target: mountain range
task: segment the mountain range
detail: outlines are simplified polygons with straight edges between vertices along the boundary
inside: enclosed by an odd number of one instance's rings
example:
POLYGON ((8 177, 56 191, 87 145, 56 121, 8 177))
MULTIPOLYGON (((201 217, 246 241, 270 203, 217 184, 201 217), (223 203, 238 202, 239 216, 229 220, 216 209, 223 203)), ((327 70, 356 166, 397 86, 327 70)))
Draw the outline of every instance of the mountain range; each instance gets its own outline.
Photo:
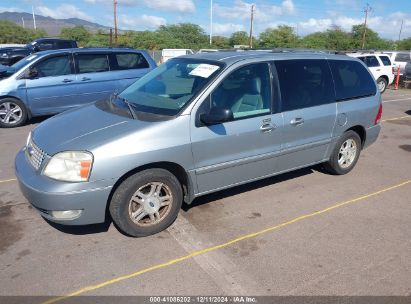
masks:
MULTIPOLYGON (((59 34, 62 28, 67 27, 84 26, 88 30, 92 32, 96 32, 98 30, 109 31, 109 27, 77 18, 57 19, 36 14, 35 16, 37 28, 40 28, 45 30, 49 36, 55 36, 59 34)), ((22 26, 24 21, 24 26, 27 28, 33 28, 33 19, 32 14, 24 12, 0 12, 0 20, 7 20, 13 22, 22 26)))

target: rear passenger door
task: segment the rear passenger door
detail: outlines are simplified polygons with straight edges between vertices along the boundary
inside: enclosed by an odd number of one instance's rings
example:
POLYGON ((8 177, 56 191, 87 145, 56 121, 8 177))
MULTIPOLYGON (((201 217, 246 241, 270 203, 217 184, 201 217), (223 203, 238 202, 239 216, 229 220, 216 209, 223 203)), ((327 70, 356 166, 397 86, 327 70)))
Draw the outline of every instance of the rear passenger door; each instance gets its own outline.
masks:
POLYGON ((93 53, 79 52, 74 55, 76 70, 76 91, 77 93, 76 104, 79 105, 90 103, 107 98, 116 90, 116 78, 110 70, 109 61, 109 53, 99 52, 93 53))
POLYGON ((380 64, 376 56, 365 56, 363 57, 357 57, 365 63, 372 74, 375 80, 377 80, 380 76, 382 73, 382 69, 380 64))
POLYGON ((283 60, 275 62, 281 91, 281 107, 284 120, 283 135, 282 135, 284 147, 281 159, 278 163, 279 171, 287 170, 322 161, 325 157, 328 148, 329 148, 336 119, 336 110, 335 95, 330 68, 326 60, 320 59, 307 60, 283 60))
POLYGON ((115 79, 117 79, 117 90, 120 92, 150 71, 151 67, 146 59, 143 54, 136 52, 113 52, 111 58, 111 65, 113 72, 112 72, 115 79))

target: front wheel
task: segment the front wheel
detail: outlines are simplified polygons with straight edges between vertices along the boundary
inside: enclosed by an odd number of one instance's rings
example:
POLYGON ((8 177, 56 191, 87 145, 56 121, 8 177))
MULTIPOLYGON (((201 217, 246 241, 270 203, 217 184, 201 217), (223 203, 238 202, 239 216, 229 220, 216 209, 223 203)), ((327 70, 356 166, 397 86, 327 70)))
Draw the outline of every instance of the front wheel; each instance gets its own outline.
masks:
POLYGON ((346 174, 352 170, 357 162, 360 154, 361 148, 361 140, 359 136, 356 132, 350 130, 350 131, 345 132, 336 145, 332 153, 329 162, 325 163, 325 167, 327 171, 333 174, 340 175, 346 174))
POLYGON ((0 100, 0 127, 6 128, 10 128, 17 127, 22 125, 26 122, 28 115, 27 110, 24 104, 19 100, 12 98, 5 98, 0 100))
POLYGON ((379 77, 377 80, 377 83, 380 93, 383 93, 386 89, 388 84, 387 80, 383 77, 379 77))
POLYGON ((128 235, 136 237, 148 236, 159 232, 165 229, 174 222, 178 214, 182 204, 183 196, 181 186, 176 177, 168 171, 163 169, 148 169, 135 174, 123 181, 115 191, 112 197, 109 208, 111 216, 118 229, 128 235))

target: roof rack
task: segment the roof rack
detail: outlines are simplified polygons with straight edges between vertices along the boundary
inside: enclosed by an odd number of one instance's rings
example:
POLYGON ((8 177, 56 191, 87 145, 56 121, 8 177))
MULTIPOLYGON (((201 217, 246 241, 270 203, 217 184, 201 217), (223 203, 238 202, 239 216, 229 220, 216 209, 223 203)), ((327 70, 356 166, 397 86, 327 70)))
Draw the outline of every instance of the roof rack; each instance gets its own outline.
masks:
POLYGON ((331 54, 346 54, 343 52, 334 50, 320 49, 300 48, 264 48, 252 49, 248 48, 243 50, 248 51, 264 51, 276 53, 290 53, 288 52, 295 53, 299 53, 303 52, 310 53, 331 54))

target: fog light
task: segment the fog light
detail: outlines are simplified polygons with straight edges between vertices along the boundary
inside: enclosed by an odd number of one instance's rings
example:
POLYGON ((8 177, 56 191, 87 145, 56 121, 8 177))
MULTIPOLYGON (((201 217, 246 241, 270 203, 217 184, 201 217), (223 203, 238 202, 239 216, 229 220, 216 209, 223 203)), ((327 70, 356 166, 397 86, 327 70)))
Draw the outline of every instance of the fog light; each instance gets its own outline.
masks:
POLYGON ((78 218, 81 214, 82 210, 67 210, 63 211, 49 211, 49 214, 53 217, 57 219, 64 219, 66 220, 78 218))

